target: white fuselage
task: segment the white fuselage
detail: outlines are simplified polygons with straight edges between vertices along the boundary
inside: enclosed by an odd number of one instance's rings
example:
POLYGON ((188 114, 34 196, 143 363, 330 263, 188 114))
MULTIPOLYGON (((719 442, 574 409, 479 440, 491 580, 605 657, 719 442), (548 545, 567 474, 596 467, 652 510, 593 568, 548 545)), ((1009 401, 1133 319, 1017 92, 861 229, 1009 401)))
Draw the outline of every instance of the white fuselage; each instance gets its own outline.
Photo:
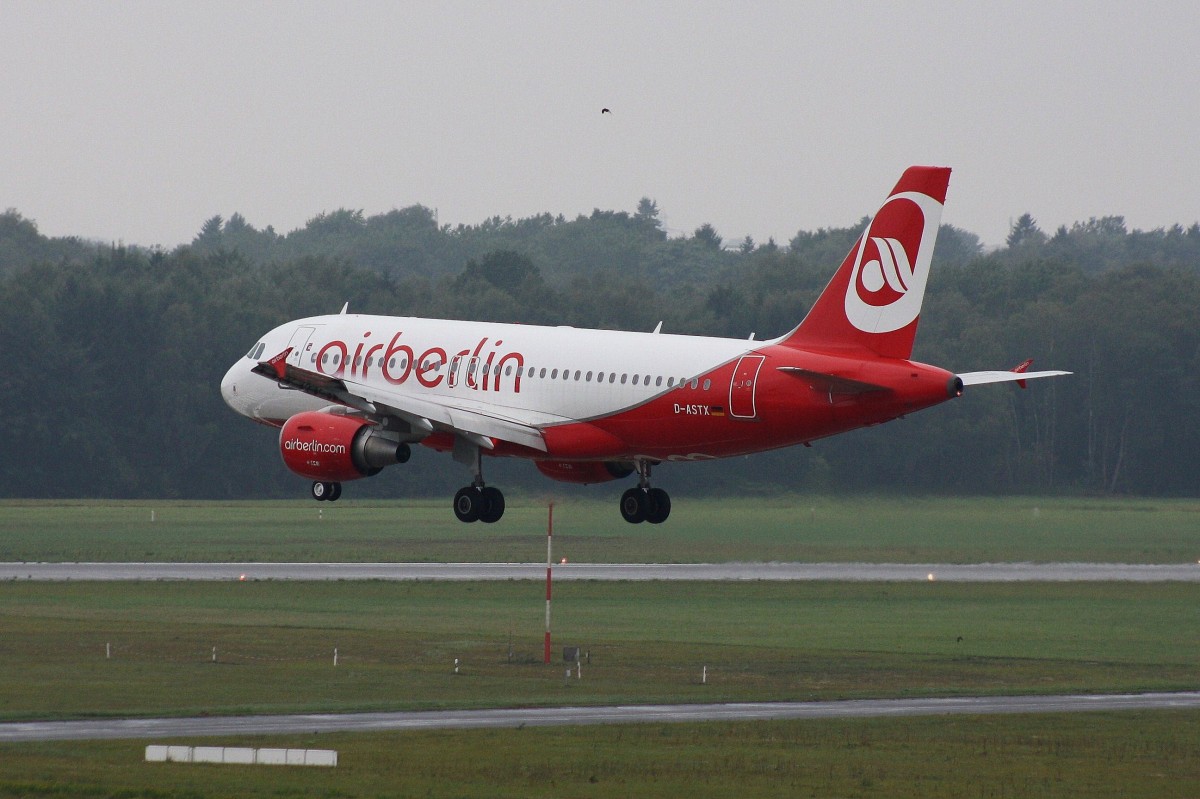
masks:
POLYGON ((300 392, 282 389, 250 371, 264 357, 293 346, 288 362, 300 368, 421 399, 489 410, 537 426, 596 418, 633 407, 678 388, 696 392, 696 402, 726 402, 715 393, 729 388, 691 381, 763 343, 707 337, 446 320, 342 314, 308 318, 287 323, 267 333, 246 357, 233 364, 221 384, 225 400, 241 414, 274 425, 299 412, 321 408, 330 403, 300 392))

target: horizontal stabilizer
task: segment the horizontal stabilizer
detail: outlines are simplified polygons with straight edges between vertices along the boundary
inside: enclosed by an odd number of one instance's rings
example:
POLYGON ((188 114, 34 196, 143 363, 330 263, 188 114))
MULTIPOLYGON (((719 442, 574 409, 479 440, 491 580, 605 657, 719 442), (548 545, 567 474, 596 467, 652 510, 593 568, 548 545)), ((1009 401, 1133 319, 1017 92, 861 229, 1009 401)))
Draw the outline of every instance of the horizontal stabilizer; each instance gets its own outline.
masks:
MULTIPOLYGON (((1012 370, 1006 371, 982 371, 963 373, 957 375, 964 386, 968 386, 1006 382, 1016 382, 1023 388, 1026 380, 1058 376, 1071 375, 1071 371, 1053 370, 1033 372, 1012 370)), ((1028 361, 1025 365, 1027 369, 1028 361)))
POLYGON ((851 395, 891 391, 888 387, 809 370, 797 367, 778 367, 779 371, 792 375, 806 382, 815 390, 825 393, 851 395))

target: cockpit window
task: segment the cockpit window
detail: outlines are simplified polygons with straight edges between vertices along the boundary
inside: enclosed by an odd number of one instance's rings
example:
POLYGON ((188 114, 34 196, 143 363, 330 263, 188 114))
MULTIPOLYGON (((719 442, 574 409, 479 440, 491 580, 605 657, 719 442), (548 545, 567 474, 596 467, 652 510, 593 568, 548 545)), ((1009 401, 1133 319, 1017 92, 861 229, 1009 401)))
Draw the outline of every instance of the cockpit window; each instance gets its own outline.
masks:
POLYGON ((259 342, 248 352, 246 357, 252 360, 259 360, 261 357, 265 349, 265 342, 259 342))

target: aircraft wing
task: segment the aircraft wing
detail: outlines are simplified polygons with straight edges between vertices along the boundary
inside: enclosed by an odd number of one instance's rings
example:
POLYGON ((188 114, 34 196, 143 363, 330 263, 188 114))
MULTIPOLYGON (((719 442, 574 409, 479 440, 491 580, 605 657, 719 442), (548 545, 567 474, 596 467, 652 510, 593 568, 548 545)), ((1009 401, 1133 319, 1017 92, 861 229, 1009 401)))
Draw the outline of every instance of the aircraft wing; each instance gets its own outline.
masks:
POLYGON ((438 400, 430 400, 354 382, 308 370, 286 363, 290 348, 278 355, 255 366, 252 371, 283 386, 373 415, 395 415, 405 420, 415 430, 428 434, 440 429, 458 433, 486 449, 494 449, 493 438, 543 451, 547 449, 541 431, 527 421, 498 409, 478 403, 455 403, 438 400))
POLYGON ((1024 389, 1026 380, 1057 376, 1069 375, 1071 372, 1056 370, 1033 372, 1026 371, 1033 363, 1032 359, 1028 359, 1013 369, 1005 371, 982 371, 962 373, 957 375, 964 386, 978 385, 1005 382, 1017 382, 1020 387, 1024 389))

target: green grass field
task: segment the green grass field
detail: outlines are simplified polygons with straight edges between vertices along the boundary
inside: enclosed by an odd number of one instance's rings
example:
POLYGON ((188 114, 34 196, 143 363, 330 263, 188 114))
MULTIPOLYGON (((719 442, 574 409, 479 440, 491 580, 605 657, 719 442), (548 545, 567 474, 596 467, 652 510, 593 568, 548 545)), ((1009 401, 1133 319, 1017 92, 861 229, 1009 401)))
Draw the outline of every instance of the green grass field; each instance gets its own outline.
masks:
POLYGON ((1195 635, 1200 584, 1093 584, 563 583, 554 606, 555 646, 579 645, 589 654, 581 678, 564 683, 564 667, 543 665, 544 587, 536 581, 477 583, 332 582, 122 583, 37 583, 18 581, 0 586, 0 718, 412 709, 441 707, 813 699, 1001 693, 1111 692, 1194 689, 1200 681, 1200 639, 1195 635))
MULTIPOLYGON (((1128 500, 1009 498, 964 499, 832 498, 798 496, 769 499, 680 499, 666 524, 633 526, 621 521, 614 502, 575 501, 555 503, 556 552, 576 562, 663 562, 788 561, 938 562, 1081 561, 1148 563, 1200 561, 1200 502, 1179 500, 1128 500)), ((486 561, 519 562, 545 559, 546 502, 513 500, 501 523, 464 525, 454 519, 448 501, 319 503, 298 500, 256 503, 98 502, 0 502, 0 561, 486 561)))
MULTIPOLYGON (((541 664, 545 588, 537 581, 479 583, 267 582, 38 583, 18 580, 0 584, 0 719, 506 706, 1197 689, 1200 678, 1200 584, 559 583, 554 594, 555 657, 567 643, 589 653, 581 678, 564 679, 564 666, 541 664)), ((253 738, 188 743, 336 748, 341 762, 335 770, 144 764, 143 741, 0 745, 0 797, 419 796, 1200 796, 1200 712, 1133 713, 600 727, 253 738)), ((859 561, 1195 561, 1200 547, 1194 503, 1003 500, 876 500, 702 501, 681 502, 667 525, 629 527, 606 502, 556 505, 556 554, 578 561, 854 560, 859 561)), ((444 503, 318 506, 314 503, 42 503, 0 502, 0 560, 442 560, 535 561, 544 556, 545 507, 516 505, 497 526, 457 524, 444 503)))

